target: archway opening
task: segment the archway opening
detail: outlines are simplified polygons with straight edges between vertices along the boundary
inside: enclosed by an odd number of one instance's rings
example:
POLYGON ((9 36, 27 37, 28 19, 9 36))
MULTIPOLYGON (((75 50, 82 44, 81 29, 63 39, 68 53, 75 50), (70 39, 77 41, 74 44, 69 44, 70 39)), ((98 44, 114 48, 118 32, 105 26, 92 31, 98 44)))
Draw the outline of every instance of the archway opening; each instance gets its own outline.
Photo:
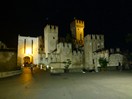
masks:
POLYGON ((31 60, 29 56, 26 56, 22 59, 24 59, 24 67, 29 67, 31 62, 31 60))

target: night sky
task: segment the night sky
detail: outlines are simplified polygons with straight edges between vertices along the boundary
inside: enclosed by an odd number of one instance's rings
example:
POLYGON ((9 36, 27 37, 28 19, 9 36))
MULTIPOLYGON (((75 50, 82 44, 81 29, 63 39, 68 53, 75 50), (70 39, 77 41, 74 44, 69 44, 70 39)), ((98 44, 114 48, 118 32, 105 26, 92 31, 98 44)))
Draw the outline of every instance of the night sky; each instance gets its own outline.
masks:
POLYGON ((0 2, 0 40, 4 42, 8 47, 12 47, 16 48, 17 46, 17 38, 18 34, 25 36, 38 36, 42 35, 43 37, 43 30, 46 24, 51 24, 60 26, 59 27, 59 34, 60 36, 64 36, 68 33, 72 33, 70 31, 70 24, 73 20, 74 18, 84 20, 85 22, 85 35, 90 34, 104 34, 105 36, 106 44, 105 42, 106 47, 123 47, 124 45, 124 39, 126 34, 131 33, 132 33, 132 2, 131 2, 127 0, 74 0, 66 0, 68 1, 61 0, 55 1, 57 0, 22 0, 12 1, 14 0, 6 1, 7 0, 0 2))

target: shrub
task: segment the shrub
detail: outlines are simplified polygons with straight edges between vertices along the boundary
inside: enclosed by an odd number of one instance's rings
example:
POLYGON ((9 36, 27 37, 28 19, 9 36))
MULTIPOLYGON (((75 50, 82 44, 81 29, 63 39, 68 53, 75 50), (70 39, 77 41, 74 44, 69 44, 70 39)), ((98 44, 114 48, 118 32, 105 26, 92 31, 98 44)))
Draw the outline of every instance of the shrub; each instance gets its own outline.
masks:
POLYGON ((106 68, 108 63, 107 59, 102 57, 100 58, 99 59, 99 63, 102 68, 106 68))

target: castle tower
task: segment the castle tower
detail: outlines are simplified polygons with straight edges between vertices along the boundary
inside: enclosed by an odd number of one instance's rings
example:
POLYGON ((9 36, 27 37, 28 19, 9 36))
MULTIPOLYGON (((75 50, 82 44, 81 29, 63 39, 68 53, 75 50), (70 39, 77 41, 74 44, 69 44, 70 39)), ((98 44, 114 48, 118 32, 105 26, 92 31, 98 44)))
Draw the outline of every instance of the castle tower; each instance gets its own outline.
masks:
POLYGON ((84 51, 85 55, 84 53, 85 61, 85 67, 91 69, 95 67, 96 66, 95 63, 97 63, 98 60, 95 54, 95 52, 103 49, 104 47, 104 35, 87 35, 86 37, 85 35, 84 44, 84 51))
POLYGON ((84 21, 75 19, 70 25, 71 33, 72 31, 72 37, 76 40, 74 41, 80 45, 84 45, 84 28, 85 26, 84 21))
POLYGON ((48 57, 48 53, 50 53, 54 51, 57 47, 58 39, 58 26, 50 25, 46 25, 46 27, 44 29, 44 38, 45 42, 44 40, 45 45, 44 43, 45 49, 46 57, 48 57))

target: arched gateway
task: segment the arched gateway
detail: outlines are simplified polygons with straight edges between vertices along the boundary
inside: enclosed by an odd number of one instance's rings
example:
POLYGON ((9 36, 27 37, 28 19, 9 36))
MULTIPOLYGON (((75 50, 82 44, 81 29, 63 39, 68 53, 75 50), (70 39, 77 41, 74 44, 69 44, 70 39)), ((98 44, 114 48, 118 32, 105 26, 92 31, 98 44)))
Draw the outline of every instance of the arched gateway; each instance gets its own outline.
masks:
POLYGON ((23 58, 24 64, 25 65, 23 66, 28 67, 31 62, 33 62, 32 59, 32 57, 26 56, 23 58))

